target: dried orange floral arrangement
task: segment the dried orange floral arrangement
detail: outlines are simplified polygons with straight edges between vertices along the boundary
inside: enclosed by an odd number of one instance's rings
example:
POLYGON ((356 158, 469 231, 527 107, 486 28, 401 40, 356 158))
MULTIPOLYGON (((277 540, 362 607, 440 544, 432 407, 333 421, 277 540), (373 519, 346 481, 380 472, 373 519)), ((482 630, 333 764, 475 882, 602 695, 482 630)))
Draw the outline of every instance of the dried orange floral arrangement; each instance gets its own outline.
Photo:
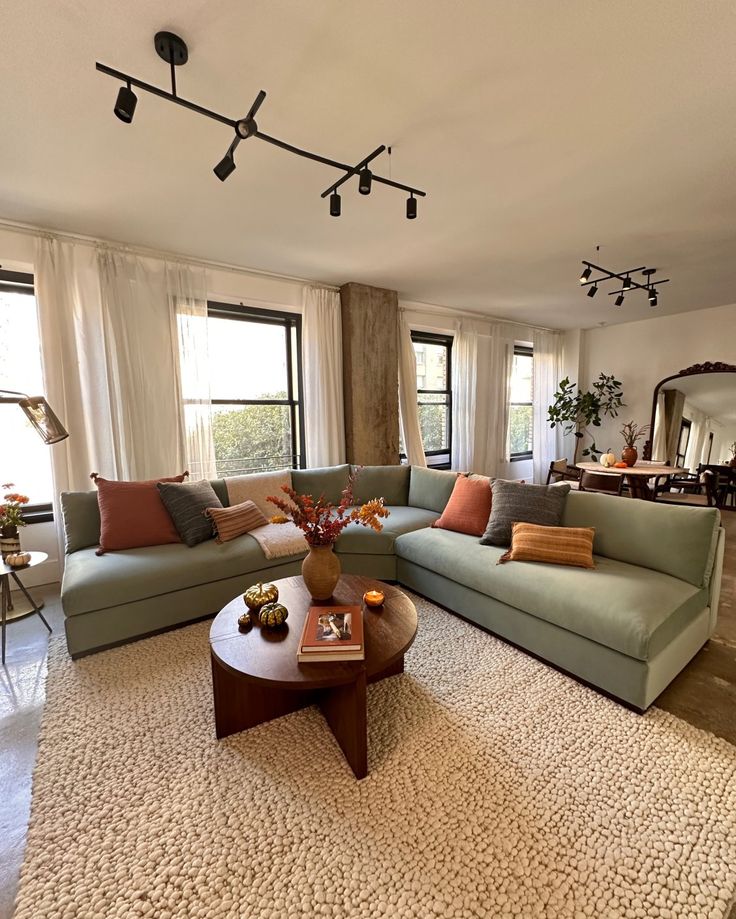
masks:
MULTIPOLYGON (((4 494, 4 503, 0 505, 0 527, 15 526, 25 526, 26 522, 22 516, 22 506, 29 503, 29 497, 15 492, 9 492, 4 494)), ((13 487, 13 483, 7 483, 1 486, 4 489, 9 489, 13 487)))
POLYGON ((282 491, 288 496, 288 500, 277 496, 268 497, 269 501, 283 512, 270 518, 272 523, 285 523, 290 520, 304 532, 307 543, 312 546, 325 546, 332 545, 346 526, 352 521, 379 532, 384 527, 379 518, 389 517, 389 510, 384 507, 384 498, 375 498, 358 507, 354 506, 355 502, 353 494, 357 473, 351 473, 346 488, 342 491, 340 503, 336 505, 326 500, 323 494, 316 500, 310 495, 301 495, 288 485, 281 486, 282 491))

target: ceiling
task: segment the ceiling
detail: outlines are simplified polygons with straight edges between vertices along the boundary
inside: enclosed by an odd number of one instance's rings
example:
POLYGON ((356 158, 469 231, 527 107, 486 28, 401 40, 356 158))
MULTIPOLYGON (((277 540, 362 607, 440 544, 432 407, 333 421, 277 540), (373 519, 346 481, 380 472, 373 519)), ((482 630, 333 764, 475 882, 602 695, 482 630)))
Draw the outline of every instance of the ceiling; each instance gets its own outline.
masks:
MULTIPOLYGON (((647 318, 654 314, 641 291, 618 309, 603 287, 592 300, 578 286, 581 258, 619 270, 649 264, 673 280, 662 288, 656 316, 736 302, 736 209, 733 48, 736 44, 736 5, 729 0, 608 0, 524 0, 400 0, 206 0, 126 0, 9 0, 4 4, 0 51, 0 217, 333 283, 356 281, 397 289, 402 297, 566 329, 647 318), (126 126, 112 115, 118 84, 94 70, 96 60, 167 88, 168 70, 154 52, 153 34, 164 27, 180 33, 190 46, 189 63, 178 71, 179 94, 235 118, 244 115, 259 88, 269 92, 258 118, 260 130, 341 161, 357 161, 381 143, 393 145, 392 176, 427 190, 416 221, 405 220, 403 193, 378 186, 367 199, 346 188, 341 219, 330 218, 320 192, 338 176, 332 170, 251 139, 239 145, 234 174, 222 185, 211 172, 232 139, 230 129, 141 92, 133 125, 126 126)), ((388 172, 386 155, 375 162, 375 172, 388 172)))
POLYGON ((663 386, 662 390, 678 390, 684 393, 686 397, 686 401, 712 418, 716 418, 725 423, 736 424, 736 373, 712 373, 679 378, 670 381, 663 386))

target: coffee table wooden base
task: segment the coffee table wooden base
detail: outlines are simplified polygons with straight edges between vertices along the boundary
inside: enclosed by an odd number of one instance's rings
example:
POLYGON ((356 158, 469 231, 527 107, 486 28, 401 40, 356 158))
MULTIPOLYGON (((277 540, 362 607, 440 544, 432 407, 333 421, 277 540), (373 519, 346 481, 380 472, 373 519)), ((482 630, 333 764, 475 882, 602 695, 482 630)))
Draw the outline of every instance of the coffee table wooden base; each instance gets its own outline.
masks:
POLYGON ((367 679, 365 669, 359 670, 354 681, 328 688, 305 691, 300 689, 286 690, 257 684, 242 674, 236 675, 225 667, 212 655, 212 668, 216 737, 220 739, 314 704, 319 706, 329 726, 356 778, 361 779, 367 775, 367 732, 366 685, 404 672, 403 656, 389 667, 367 679))

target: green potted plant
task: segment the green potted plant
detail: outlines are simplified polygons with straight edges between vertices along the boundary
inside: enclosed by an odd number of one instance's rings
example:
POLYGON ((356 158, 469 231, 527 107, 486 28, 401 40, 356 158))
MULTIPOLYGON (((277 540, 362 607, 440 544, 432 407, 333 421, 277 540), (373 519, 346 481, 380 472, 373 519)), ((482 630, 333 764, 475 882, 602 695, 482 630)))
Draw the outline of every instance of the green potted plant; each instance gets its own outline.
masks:
POLYGON ((548 407, 548 419, 551 428, 564 424, 564 434, 574 433, 576 439, 573 463, 576 465, 583 438, 587 435, 592 442, 583 449, 581 455, 597 461, 603 451, 596 447, 594 436, 589 431, 590 427, 600 427, 603 416, 617 417, 619 407, 625 406, 621 384, 613 375, 607 375, 601 372, 589 391, 582 391, 567 377, 558 384, 558 390, 555 394, 553 404, 548 407))
MULTIPOLYGON (((26 522, 22 515, 22 507, 29 502, 29 497, 15 492, 6 492, 3 497, 4 503, 0 504, 0 551, 3 558, 7 555, 20 551, 20 541, 18 531, 19 527, 25 526, 26 522)), ((13 488, 13 483, 7 483, 2 486, 4 490, 13 488)))
POLYGON ((628 467, 633 467, 638 459, 638 452, 636 448, 636 442, 646 436, 649 429, 649 425, 638 426, 633 420, 623 425, 620 432, 624 440, 625 445, 621 457, 628 467))

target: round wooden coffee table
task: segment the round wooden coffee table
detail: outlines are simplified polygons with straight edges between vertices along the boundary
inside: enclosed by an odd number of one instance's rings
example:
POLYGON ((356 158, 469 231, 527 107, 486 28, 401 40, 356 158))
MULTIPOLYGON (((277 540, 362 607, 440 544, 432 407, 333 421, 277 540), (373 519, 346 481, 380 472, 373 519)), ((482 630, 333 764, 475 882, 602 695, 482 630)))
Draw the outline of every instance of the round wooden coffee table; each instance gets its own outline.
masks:
POLYGON ((403 672, 405 651, 412 645, 417 629, 417 614, 413 603, 399 588, 364 577, 343 575, 330 601, 313 601, 300 576, 278 580, 279 600, 289 611, 287 623, 279 630, 269 631, 255 624, 249 632, 240 633, 237 620, 246 608, 242 597, 235 598, 214 619, 210 632, 216 736, 221 738, 313 704, 318 704, 356 777, 361 779, 367 775, 366 684, 403 672), (363 609, 365 661, 298 663, 297 651, 305 617, 309 606, 361 605, 363 609), (385 605, 373 611, 362 603, 362 595, 370 589, 381 589, 385 595, 385 605))

